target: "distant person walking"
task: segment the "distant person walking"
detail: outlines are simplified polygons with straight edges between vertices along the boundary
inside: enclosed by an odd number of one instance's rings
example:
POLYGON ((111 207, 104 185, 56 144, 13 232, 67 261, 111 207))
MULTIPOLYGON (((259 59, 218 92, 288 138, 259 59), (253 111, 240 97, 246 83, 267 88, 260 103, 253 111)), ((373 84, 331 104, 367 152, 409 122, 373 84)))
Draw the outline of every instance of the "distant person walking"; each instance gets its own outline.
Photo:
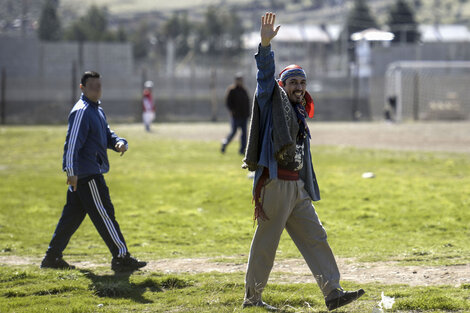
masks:
POLYGON ((111 269, 117 272, 133 271, 146 265, 146 262, 139 261, 130 255, 118 223, 115 218, 115 212, 103 174, 109 171, 107 148, 123 154, 128 150, 128 142, 123 138, 118 137, 108 126, 104 112, 100 106, 101 88, 100 73, 89 71, 82 75, 80 87, 83 94, 70 112, 63 157, 63 169, 67 174, 67 184, 69 185, 66 203, 45 256, 41 264, 41 268, 70 269, 76 268, 63 260, 63 253, 69 241, 88 213, 88 215, 112 254, 111 269))
POLYGON ((397 97, 395 96, 390 96, 387 98, 388 102, 385 107, 384 112, 384 116, 386 121, 388 122, 392 122, 396 121, 396 111, 397 97))
POLYGON ((299 65, 290 65, 280 72, 279 80, 275 80, 275 70, 274 53, 271 49, 271 40, 277 35, 280 26, 274 29, 275 13, 266 13, 261 20, 261 42, 255 57, 258 69, 257 78, 257 89, 253 106, 249 140, 245 155, 243 167, 255 172, 253 191, 255 206, 254 216, 258 223, 251 245, 245 281, 245 296, 243 307, 257 306, 272 310, 276 308, 262 301, 262 293, 267 283, 282 232, 286 229, 307 263, 323 294, 327 309, 332 310, 352 302, 364 294, 364 290, 344 291, 340 285, 340 274, 334 256, 327 240, 327 234, 318 217, 312 202, 320 200, 319 190, 312 163, 310 148, 310 131, 305 118, 313 116, 313 100, 306 90, 307 78, 305 71, 299 65))
POLYGON ((147 81, 144 83, 144 87, 142 99, 142 108, 143 110, 142 117, 145 128, 146 131, 150 132, 151 130, 151 125, 155 118, 155 106, 153 101, 152 92, 153 85, 154 85, 152 81, 147 81))
POLYGON ((235 77, 235 83, 228 88, 226 98, 226 105, 230 113, 231 119, 231 131, 226 138, 222 141, 221 152, 225 153, 227 147, 235 135, 239 128, 241 132, 239 153, 244 155, 245 151, 247 138, 247 120, 250 114, 249 97, 243 83, 243 77, 241 73, 237 73, 235 77))

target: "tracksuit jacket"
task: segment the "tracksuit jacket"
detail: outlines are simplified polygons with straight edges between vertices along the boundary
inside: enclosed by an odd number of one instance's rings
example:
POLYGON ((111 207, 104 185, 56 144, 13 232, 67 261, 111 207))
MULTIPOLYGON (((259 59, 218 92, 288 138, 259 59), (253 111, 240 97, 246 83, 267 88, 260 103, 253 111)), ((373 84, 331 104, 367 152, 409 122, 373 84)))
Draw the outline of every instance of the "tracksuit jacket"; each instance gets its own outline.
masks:
POLYGON ((68 123, 68 129, 64 146, 63 165, 63 170, 66 171, 68 176, 78 176, 79 179, 87 176, 105 173, 109 171, 109 164, 107 154, 107 148, 112 149, 116 151, 115 146, 117 142, 122 141, 128 146, 126 139, 118 137, 109 127, 103 109, 99 106, 100 102, 97 103, 90 100, 82 94, 80 99, 73 108, 69 116, 68 123))

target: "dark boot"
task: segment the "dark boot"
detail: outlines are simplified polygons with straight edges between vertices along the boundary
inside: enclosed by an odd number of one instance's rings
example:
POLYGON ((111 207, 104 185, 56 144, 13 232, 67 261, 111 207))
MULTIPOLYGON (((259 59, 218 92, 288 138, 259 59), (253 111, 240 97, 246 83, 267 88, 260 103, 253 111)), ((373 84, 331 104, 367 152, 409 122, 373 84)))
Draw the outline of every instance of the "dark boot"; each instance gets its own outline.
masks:
POLYGON ((134 271, 147 265, 147 262, 141 261, 133 257, 128 253, 123 257, 114 257, 112 260, 111 269, 116 272, 129 272, 134 271))
POLYGON ((56 257, 50 256, 46 254, 41 263, 40 268, 44 268, 63 269, 75 269, 75 266, 71 265, 70 265, 61 257, 56 257))
POLYGON ((334 290, 325 298, 325 303, 328 309, 329 310, 333 310, 340 307, 348 304, 356 300, 360 297, 365 294, 365 292, 362 288, 356 291, 344 291, 343 289, 339 288, 334 290))

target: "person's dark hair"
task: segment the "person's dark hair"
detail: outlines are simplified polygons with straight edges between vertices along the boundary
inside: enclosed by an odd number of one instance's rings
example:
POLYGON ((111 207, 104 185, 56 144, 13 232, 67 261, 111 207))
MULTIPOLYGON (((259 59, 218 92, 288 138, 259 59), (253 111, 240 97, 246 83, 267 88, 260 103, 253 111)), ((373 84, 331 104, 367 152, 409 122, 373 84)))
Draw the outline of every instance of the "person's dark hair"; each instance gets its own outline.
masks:
POLYGON ((87 71, 82 75, 81 79, 81 83, 84 87, 86 85, 86 81, 90 78, 100 78, 100 74, 98 72, 92 71, 87 71))

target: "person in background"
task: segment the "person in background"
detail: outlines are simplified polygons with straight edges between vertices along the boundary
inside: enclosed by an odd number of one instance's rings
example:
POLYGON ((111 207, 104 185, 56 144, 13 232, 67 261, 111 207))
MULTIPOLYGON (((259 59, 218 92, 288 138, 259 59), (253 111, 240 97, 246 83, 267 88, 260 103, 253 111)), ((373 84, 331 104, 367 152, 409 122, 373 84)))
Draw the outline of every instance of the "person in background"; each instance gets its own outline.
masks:
POLYGON ((243 155, 245 152, 247 136, 247 121, 250 114, 249 109, 250 111, 249 98, 243 83, 243 77, 241 73, 237 73, 235 77, 235 83, 228 88, 226 98, 226 105, 230 113, 231 121, 231 131, 226 138, 222 141, 221 152, 225 153, 227 147, 235 135, 239 127, 241 132, 239 153, 243 155))
POLYGON ((152 81, 147 81, 144 83, 144 87, 142 99, 142 110, 143 108, 142 118, 145 128, 146 131, 151 132, 151 125, 155 118, 155 107, 152 96, 152 91, 153 85, 154 85, 152 81))
POLYGON ((397 100, 396 96, 390 96, 387 98, 388 102, 385 107, 384 112, 384 116, 386 121, 389 122, 394 122, 396 118, 396 108, 397 100))

